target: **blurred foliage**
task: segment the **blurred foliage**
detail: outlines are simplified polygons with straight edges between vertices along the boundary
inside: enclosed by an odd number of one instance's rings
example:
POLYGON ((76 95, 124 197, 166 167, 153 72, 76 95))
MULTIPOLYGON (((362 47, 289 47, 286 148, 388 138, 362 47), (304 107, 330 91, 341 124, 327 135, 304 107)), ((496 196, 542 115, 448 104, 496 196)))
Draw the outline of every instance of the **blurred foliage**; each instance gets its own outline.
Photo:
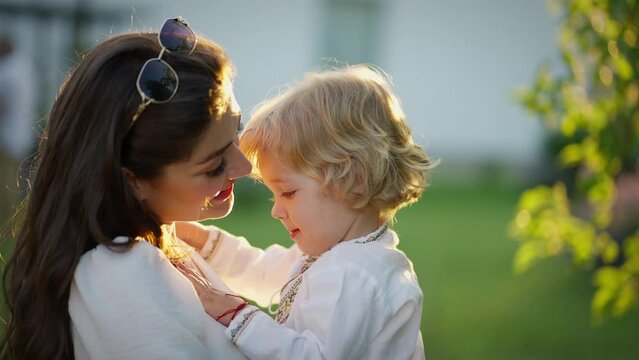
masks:
POLYGON ((539 72, 534 83, 519 94, 519 100, 524 107, 542 120, 550 133, 561 146, 555 156, 556 164, 575 175, 567 179, 558 179, 553 185, 531 188, 521 195, 516 214, 511 223, 511 232, 520 242, 514 261, 515 271, 522 272, 542 259, 555 256, 569 257, 578 268, 593 269, 593 281, 596 288, 591 305, 594 320, 602 320, 611 315, 620 316, 639 304, 639 234, 638 230, 639 186, 638 164, 639 112, 637 107, 639 100, 639 0, 555 0, 551 3, 562 15, 559 36, 559 48, 566 71, 553 73, 546 65, 539 72))

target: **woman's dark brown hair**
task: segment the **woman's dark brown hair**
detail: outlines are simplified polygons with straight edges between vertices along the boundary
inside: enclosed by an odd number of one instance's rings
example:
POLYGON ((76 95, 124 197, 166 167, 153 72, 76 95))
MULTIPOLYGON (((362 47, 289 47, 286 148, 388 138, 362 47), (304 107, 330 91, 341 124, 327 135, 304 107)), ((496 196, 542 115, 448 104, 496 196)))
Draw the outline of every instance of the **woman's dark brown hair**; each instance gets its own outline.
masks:
POLYGON ((141 102, 136 86, 137 76, 145 61, 158 56, 161 49, 155 33, 130 33, 109 38, 87 53, 64 82, 52 108, 46 129, 41 140, 27 195, 20 214, 15 249, 4 272, 4 291, 11 316, 0 344, 2 358, 21 359, 73 359, 73 349, 68 302, 74 271, 82 255, 99 244, 104 244, 116 250, 126 251, 132 244, 118 245, 111 241, 117 236, 141 237, 164 250, 160 221, 156 216, 137 200, 123 175, 124 167, 141 179, 150 179, 159 176, 167 164, 187 159, 195 145, 225 100, 224 85, 232 75, 231 66, 222 47, 201 38, 191 55, 165 53, 163 57, 178 73, 180 84, 176 95, 168 104, 150 104, 129 130, 133 116, 141 102))

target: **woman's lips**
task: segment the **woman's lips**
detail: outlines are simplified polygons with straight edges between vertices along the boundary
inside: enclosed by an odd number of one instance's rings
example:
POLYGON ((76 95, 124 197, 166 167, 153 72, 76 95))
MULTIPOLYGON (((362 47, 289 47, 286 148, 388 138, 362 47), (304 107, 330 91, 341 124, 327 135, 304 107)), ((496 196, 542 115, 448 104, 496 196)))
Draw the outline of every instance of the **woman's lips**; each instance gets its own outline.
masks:
POLYGON ((227 188, 218 193, 213 199, 213 201, 223 201, 225 200, 232 194, 234 186, 232 182, 231 185, 227 188))
POLYGON ((291 231, 290 232, 290 238, 293 239, 299 234, 300 230, 299 229, 295 229, 291 231))

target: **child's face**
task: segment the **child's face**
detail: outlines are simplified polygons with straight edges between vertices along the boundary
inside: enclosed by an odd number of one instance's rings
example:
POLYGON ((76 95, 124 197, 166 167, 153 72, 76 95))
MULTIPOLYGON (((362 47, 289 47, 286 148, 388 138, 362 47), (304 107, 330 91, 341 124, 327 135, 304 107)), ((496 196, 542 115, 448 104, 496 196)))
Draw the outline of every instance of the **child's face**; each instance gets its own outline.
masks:
POLYGON ((165 169, 159 178, 151 180, 137 180, 141 192, 146 203, 160 219, 164 223, 169 223, 175 221, 189 221, 224 217, 231 211, 234 199, 233 194, 233 184, 235 179, 247 175, 251 170, 251 165, 238 148, 238 139, 237 135, 240 120, 239 109, 231 104, 227 110, 221 116, 216 123, 209 126, 196 146, 190 158, 186 161, 170 164, 165 169))
POLYGON ((354 237, 360 214, 342 201, 324 193, 319 182, 308 176, 287 166, 269 152, 261 152, 259 158, 259 168, 264 182, 274 195, 271 216, 281 221, 302 252, 308 255, 314 256, 322 254, 343 240, 348 240, 354 237))

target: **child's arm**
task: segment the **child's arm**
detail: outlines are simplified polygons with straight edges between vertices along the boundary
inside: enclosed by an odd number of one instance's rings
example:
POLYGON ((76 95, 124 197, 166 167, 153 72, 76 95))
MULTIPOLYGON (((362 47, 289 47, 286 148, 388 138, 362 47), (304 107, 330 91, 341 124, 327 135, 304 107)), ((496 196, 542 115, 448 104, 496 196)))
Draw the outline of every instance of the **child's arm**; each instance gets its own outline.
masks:
MULTIPOLYGON (((352 264, 312 272, 303 279, 286 326, 279 324, 266 314, 252 307, 241 310, 229 324, 230 316, 222 317, 219 322, 228 326, 226 333, 248 358, 309 359, 408 358, 418 353, 419 325, 421 317, 421 294, 418 289, 404 289, 399 281, 393 290, 399 296, 387 296, 388 284, 381 284, 362 269, 352 264)), ((229 309, 216 309, 217 302, 214 296, 203 303, 210 316, 217 317, 229 309)))
MULTIPOLYGON (((264 250, 251 246, 244 237, 235 236, 214 226, 206 226, 193 222, 184 223, 176 222, 176 230, 178 237, 197 249, 211 267, 227 284, 234 291, 255 301, 262 306, 269 306, 273 294, 277 294, 281 287, 288 279, 292 265, 303 256, 295 245, 287 249, 279 245, 273 245, 264 250)), ((277 301, 279 297, 275 296, 273 300, 277 301)))

